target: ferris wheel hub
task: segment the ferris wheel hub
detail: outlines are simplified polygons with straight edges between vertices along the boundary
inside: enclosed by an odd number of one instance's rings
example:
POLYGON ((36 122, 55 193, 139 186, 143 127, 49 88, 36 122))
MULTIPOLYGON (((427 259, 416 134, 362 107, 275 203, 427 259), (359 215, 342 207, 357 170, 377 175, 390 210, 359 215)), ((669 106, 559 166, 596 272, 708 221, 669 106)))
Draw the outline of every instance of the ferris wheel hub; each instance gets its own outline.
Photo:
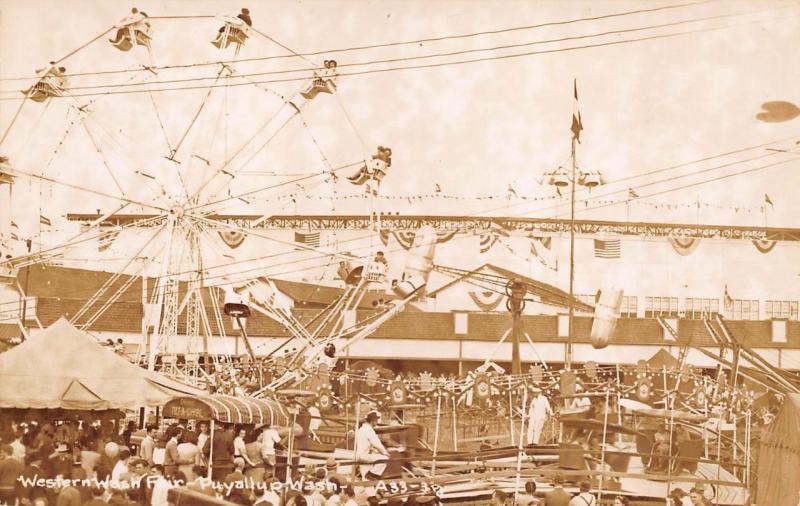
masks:
POLYGON ((183 207, 176 205, 169 208, 169 217, 173 219, 179 219, 183 217, 185 212, 183 208, 183 207))

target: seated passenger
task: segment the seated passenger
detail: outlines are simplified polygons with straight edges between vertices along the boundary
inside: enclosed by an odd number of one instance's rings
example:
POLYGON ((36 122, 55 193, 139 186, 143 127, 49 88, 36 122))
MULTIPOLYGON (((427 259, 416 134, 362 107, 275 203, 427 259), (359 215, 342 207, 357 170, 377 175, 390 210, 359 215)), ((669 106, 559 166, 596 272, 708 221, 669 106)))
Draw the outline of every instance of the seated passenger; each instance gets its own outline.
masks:
POLYGON ((669 432, 665 426, 661 426, 654 436, 654 442, 651 454, 650 464, 647 468, 651 471, 657 471, 664 472, 668 471, 671 453, 670 435, 669 432))
POLYGON ((67 78, 65 76, 66 68, 62 66, 56 67, 55 62, 51 61, 47 67, 36 70, 36 74, 40 79, 36 84, 26 90, 21 92, 36 102, 42 102, 51 97, 56 96, 63 96, 68 84, 67 78))
POLYGON ((135 45, 141 45, 149 47, 151 25, 147 20, 147 14, 139 11, 136 7, 132 7, 132 15, 125 18, 115 25, 117 31, 115 39, 108 39, 114 46, 123 51, 128 51, 135 45))
POLYGON ((371 160, 366 164, 360 168, 358 172, 352 176, 348 177, 349 182, 358 185, 365 184, 368 180, 373 179, 378 183, 382 180, 391 164, 391 159, 392 151, 390 147, 378 146, 376 155, 372 155, 371 160))
POLYGON ((340 279, 345 281, 347 280, 351 270, 348 262, 344 261, 340 261, 339 266, 337 270, 337 275, 340 279))
POLYGON ((360 466, 360 472, 363 477, 368 479, 372 478, 376 479, 380 477, 386 469, 386 465, 385 461, 389 459, 389 453, 386 449, 375 431, 374 427, 378 422, 380 414, 376 411, 372 411, 367 415, 366 419, 357 430, 355 443, 356 461, 374 464, 370 466, 360 466))
POLYGON ((308 100, 314 99, 319 92, 333 94, 336 90, 336 86, 335 81, 337 77, 337 71, 336 73, 337 63, 335 60, 324 60, 324 68, 320 71, 315 73, 312 80, 300 94, 308 100))
POLYGON ((240 45, 244 43, 248 36, 247 32, 247 28, 252 26, 252 21, 248 8, 242 8, 240 13, 235 17, 223 16, 224 25, 219 28, 217 38, 211 43, 218 48, 224 49, 232 42, 240 45))

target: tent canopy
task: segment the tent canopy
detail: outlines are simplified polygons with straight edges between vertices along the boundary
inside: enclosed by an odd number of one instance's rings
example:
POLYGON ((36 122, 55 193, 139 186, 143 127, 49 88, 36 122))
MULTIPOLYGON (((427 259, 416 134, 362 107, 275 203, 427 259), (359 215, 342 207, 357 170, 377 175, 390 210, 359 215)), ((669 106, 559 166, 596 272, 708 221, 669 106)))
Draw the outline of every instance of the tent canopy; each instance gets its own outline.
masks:
POLYGON ((798 494, 800 486, 796 477, 800 474, 800 394, 787 394, 783 406, 777 417, 762 433, 759 451, 758 480, 758 492, 757 503, 774 506, 796 506, 798 502, 798 494))
POLYGON ((246 397, 235 397, 224 395, 204 395, 202 396, 184 396, 175 398, 166 403, 162 413, 165 418, 171 418, 201 420, 214 420, 226 423, 263 425, 265 424, 285 426, 289 420, 285 409, 277 401, 271 400, 246 397))
POLYGON ((16 408, 86 410, 133 409, 143 406, 155 406, 162 405, 174 396, 203 394, 201 390, 167 378, 158 373, 144 370, 96 342, 91 336, 75 327, 62 317, 47 329, 9 351, 0 354, 0 408, 16 408))

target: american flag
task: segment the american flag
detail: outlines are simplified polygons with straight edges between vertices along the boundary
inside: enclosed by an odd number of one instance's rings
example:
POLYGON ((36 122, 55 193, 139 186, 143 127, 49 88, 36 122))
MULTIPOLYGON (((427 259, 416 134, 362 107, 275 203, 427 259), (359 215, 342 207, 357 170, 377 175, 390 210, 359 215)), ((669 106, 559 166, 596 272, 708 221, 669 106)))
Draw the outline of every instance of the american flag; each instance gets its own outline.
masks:
POLYGON ((621 249, 620 240, 618 239, 605 240, 595 239, 594 242, 594 255, 598 258, 607 258, 609 259, 620 258, 621 254, 621 249))
POLYGON ((295 232, 294 237, 294 241, 301 244, 312 247, 320 247, 320 232, 311 232, 307 233, 299 232, 295 232))

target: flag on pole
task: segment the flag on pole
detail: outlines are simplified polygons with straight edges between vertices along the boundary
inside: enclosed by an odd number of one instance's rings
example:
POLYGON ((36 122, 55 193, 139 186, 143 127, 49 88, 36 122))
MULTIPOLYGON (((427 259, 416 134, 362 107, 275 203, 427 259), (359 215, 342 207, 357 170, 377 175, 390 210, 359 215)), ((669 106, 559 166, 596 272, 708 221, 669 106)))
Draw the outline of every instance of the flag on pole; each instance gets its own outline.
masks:
POLYGON ((318 231, 316 232, 305 233, 301 232, 295 232, 294 237, 294 241, 301 244, 312 247, 320 247, 320 234, 318 231))
POLYGON ((632 199, 639 198, 639 196, 635 191, 633 188, 629 188, 628 191, 628 197, 632 199))
POLYGON ((578 105, 577 81, 575 78, 574 83, 574 97, 573 112, 572 119, 571 130, 573 134, 573 138, 580 144, 580 133, 583 129, 581 117, 578 105))
POLYGON ((51 226, 52 225, 51 220, 47 217, 43 215, 40 215, 40 224, 47 226, 51 226))
POLYGON ((765 193, 764 195, 765 203, 769 205, 774 207, 774 205, 768 194, 765 193))
POLYGON ((621 249, 620 240, 618 239, 605 240, 595 239, 594 242, 594 257, 612 259, 620 258, 621 254, 621 249))

